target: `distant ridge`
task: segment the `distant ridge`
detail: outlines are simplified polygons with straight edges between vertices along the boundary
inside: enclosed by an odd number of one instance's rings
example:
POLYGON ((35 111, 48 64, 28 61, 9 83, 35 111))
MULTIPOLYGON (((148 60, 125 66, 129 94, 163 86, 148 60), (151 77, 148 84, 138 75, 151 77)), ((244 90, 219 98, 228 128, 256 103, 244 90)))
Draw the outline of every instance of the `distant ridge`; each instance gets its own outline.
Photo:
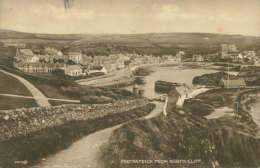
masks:
POLYGON ((49 46, 57 48, 66 53, 72 50, 82 50, 86 52, 94 52, 104 54, 115 52, 120 53, 134 52, 151 54, 174 54, 179 51, 184 51, 191 54, 200 54, 215 53, 220 50, 220 44, 235 44, 239 50, 255 50, 256 52, 260 50, 260 37, 226 34, 208 33, 192 32, 186 33, 182 32, 168 33, 161 32, 155 33, 133 34, 95 34, 91 33, 87 34, 52 34, 30 33, 14 31, 12 30, 0 29, 0 42, 14 41, 15 42, 25 42, 28 48, 33 48, 36 50, 43 50, 45 46, 49 46))

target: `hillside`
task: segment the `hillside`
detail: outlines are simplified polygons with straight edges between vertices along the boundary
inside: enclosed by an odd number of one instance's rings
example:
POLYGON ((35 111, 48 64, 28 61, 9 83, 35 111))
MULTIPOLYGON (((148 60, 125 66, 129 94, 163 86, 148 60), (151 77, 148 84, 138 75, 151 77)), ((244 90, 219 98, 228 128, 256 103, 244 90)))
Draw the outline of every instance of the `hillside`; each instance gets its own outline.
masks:
POLYGON ((65 53, 70 50, 82 50, 86 52, 93 52, 97 54, 135 52, 145 54, 174 54, 180 50, 184 50, 188 53, 197 53, 199 54, 217 52, 220 48, 220 44, 224 43, 231 44, 235 44, 239 50, 251 50, 255 49, 257 52, 260 48, 260 37, 236 35, 201 33, 158 33, 136 34, 45 34, 29 33, 6 30, 0 30, 0 42, 12 41, 21 42, 25 42, 29 48, 32 48, 36 50, 43 50, 45 46, 50 46, 55 47, 61 50, 65 53))

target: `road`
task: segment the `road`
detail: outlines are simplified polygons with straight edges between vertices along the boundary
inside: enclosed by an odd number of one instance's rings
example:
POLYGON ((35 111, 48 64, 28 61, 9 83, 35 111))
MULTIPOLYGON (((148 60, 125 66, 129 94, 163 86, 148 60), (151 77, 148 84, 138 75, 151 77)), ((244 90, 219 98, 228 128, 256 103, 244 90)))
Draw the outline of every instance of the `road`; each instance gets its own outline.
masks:
POLYGON ((116 70, 115 73, 115 75, 110 77, 98 79, 84 82, 79 82, 79 84, 84 85, 88 85, 102 83, 109 82, 115 80, 120 79, 124 77, 128 77, 132 75, 132 73, 131 69, 127 68, 123 68, 125 69, 116 70))
MULTIPOLYGON (((50 156, 41 162, 39 165, 31 167, 32 168, 50 168, 54 167, 75 168, 105 168, 105 166, 102 162, 102 161, 98 159, 99 154, 101 145, 104 143, 108 142, 108 141, 114 130, 118 128, 124 124, 121 124, 116 126, 99 131, 89 135, 80 140, 79 140, 74 143, 67 149, 63 150, 56 154, 50 156)), ((156 104, 156 108, 148 115, 144 117, 140 118, 141 119, 148 119, 156 116, 162 112, 164 104, 163 102, 153 102, 156 104)))
POLYGON ((9 73, 0 69, 0 71, 8 75, 10 75, 16 78, 17 79, 26 86, 29 91, 31 92, 39 107, 51 106, 49 102, 48 103, 48 99, 44 96, 42 92, 40 91, 33 85, 29 82, 23 78, 19 76, 15 75, 11 73, 9 73))

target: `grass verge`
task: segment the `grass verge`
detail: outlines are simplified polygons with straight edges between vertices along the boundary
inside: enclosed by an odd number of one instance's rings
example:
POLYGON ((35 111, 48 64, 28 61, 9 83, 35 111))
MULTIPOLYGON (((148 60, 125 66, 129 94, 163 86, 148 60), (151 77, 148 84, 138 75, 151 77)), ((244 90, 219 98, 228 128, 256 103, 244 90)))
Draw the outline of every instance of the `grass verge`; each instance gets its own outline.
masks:
POLYGON ((155 108, 155 104, 149 104, 146 106, 127 111, 123 113, 113 114, 106 115, 106 116, 94 119, 90 119, 85 121, 71 121, 62 125, 46 128, 39 131, 35 132, 25 135, 12 138, 6 141, 0 142, 0 167, 9 168, 14 168, 21 167, 21 164, 14 164, 14 161, 19 161, 28 160, 28 166, 32 165, 41 159, 51 154, 53 154, 59 151, 67 148, 74 142, 87 135, 100 130, 120 124, 147 115, 155 108))
POLYGON ((60 90, 54 87, 43 82, 38 81, 30 79, 26 79, 42 92, 45 96, 49 98, 66 99, 73 99, 73 100, 76 98, 71 97, 68 95, 63 94, 60 90))
POLYGON ((57 106, 67 104, 81 104, 79 103, 72 102, 62 101, 52 100, 48 100, 52 107, 53 106, 57 106))
POLYGON ((4 73, 0 72, 0 93, 7 94, 12 94, 26 96, 32 96, 32 95, 28 89, 17 79, 11 76, 4 73))
POLYGON ((35 100, 34 99, 22 98, 15 97, 3 96, 0 95, 0 110, 6 110, 10 109, 23 108, 38 107, 38 106, 35 100))

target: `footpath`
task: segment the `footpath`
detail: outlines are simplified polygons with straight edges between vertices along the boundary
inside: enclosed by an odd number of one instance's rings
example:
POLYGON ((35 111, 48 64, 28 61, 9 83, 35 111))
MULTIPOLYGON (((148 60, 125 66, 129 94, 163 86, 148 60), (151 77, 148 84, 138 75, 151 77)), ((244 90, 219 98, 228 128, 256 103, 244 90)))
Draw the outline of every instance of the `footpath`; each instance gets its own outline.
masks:
MULTIPOLYGON (((105 168, 105 165, 101 162, 103 161, 99 160, 100 148, 102 144, 108 142, 108 141, 114 130, 122 126, 124 124, 121 124, 116 126, 99 131, 89 135, 74 143, 67 149, 59 152, 59 153, 52 155, 47 158, 43 160, 37 166, 33 166, 30 168, 42 168, 61 167, 68 168, 72 167, 79 168, 89 168, 87 167, 96 168, 105 168)), ((163 111, 164 103, 162 102, 152 102, 156 104, 156 106, 154 110, 148 115, 139 119, 149 119, 154 117, 161 113, 163 111)))
POLYGON ((19 76, 13 74, 2 70, 0 68, 0 71, 8 75, 10 75, 16 78, 17 79, 27 87, 30 92, 31 92, 39 107, 51 106, 49 102, 48 101, 48 100, 40 90, 39 90, 33 85, 29 82, 23 78, 19 76))

